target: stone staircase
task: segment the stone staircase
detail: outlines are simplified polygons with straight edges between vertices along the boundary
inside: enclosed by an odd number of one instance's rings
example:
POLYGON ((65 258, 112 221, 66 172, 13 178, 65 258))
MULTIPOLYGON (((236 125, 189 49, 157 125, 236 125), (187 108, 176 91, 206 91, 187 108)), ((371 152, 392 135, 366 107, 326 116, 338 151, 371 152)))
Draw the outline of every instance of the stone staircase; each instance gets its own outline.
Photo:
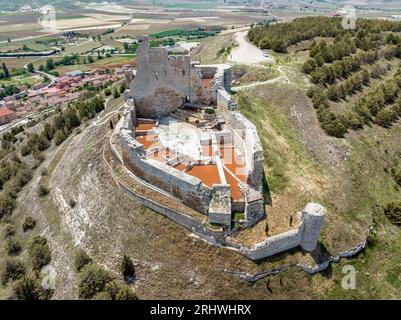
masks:
POLYGON ((235 180, 238 184, 242 195, 245 197, 247 194, 248 190, 248 186, 239 179, 224 163, 223 166, 223 167, 226 172, 235 179, 235 180))

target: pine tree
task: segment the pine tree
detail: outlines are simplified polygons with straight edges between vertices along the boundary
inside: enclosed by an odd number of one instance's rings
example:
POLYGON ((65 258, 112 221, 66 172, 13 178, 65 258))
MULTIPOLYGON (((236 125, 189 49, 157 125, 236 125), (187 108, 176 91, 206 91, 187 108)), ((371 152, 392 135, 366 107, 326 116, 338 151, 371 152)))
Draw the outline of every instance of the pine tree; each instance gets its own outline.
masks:
POLYGON ((126 277, 134 277, 135 275, 135 268, 133 263, 131 259, 128 255, 124 254, 120 266, 120 270, 123 276, 126 277))
POLYGON ((33 73, 35 69, 34 68, 33 64, 31 63, 30 62, 27 66, 27 68, 28 72, 33 73))
POLYGON ((5 79, 6 77, 6 79, 10 77, 8 69, 5 63, 3 61, 2 66, 4 77, 5 79))

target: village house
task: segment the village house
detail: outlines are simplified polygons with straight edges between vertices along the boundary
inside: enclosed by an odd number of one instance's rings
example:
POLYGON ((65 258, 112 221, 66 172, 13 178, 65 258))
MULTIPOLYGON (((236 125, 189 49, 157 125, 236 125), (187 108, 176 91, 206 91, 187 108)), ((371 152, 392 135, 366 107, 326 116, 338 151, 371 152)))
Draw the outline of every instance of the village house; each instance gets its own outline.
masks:
POLYGON ((6 107, 0 107, 0 125, 3 125, 8 123, 12 121, 17 118, 17 115, 15 111, 11 110, 6 107))

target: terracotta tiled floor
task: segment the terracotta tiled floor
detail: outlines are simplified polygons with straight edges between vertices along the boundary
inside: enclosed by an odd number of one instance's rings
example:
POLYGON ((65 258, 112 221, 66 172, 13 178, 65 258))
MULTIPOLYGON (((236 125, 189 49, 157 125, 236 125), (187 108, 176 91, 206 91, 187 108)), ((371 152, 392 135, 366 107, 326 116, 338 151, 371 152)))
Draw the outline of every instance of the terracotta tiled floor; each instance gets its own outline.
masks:
POLYGON ((206 89, 210 89, 212 88, 213 80, 214 79, 203 79, 203 83, 206 89))
POLYGON ((141 131, 145 131, 152 130, 155 126, 157 124, 153 123, 139 123, 137 127, 136 126, 136 130, 141 131))
POLYGON ((149 149, 150 147, 155 141, 156 136, 154 135, 146 135, 142 136, 137 136, 136 139, 137 141, 143 145, 144 145, 145 150, 149 149))
POLYGON ((204 184, 211 188, 215 184, 220 184, 221 182, 219 177, 217 165, 196 165, 191 169, 187 171, 187 173, 202 180, 204 184))

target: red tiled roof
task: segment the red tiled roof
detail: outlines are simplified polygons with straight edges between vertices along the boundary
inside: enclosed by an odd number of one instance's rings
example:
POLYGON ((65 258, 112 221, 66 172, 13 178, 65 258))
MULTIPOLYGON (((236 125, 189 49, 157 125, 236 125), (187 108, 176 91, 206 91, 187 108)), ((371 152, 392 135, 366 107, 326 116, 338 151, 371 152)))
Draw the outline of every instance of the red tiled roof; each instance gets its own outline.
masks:
POLYGON ((1 107, 0 110, 0 117, 3 117, 15 114, 15 112, 14 111, 9 109, 5 107, 1 107))

